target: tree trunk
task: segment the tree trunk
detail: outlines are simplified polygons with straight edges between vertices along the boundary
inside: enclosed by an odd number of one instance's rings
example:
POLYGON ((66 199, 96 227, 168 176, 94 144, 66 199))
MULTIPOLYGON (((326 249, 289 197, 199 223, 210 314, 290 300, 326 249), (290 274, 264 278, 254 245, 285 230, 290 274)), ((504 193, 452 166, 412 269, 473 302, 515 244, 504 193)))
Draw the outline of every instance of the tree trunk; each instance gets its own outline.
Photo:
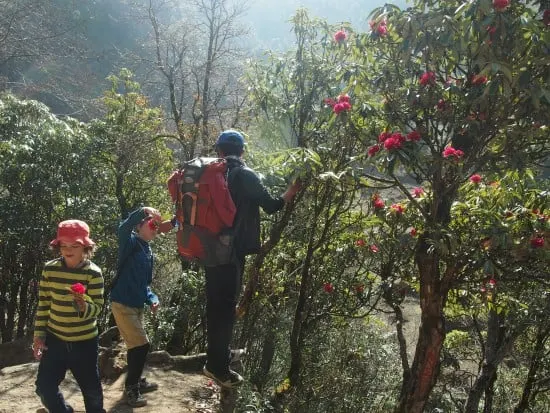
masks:
POLYGON ((530 363, 528 374, 524 386, 521 398, 514 410, 514 413, 523 413, 528 409, 530 402, 534 384, 535 384, 537 377, 537 373, 545 352, 545 344, 550 335, 550 328, 547 324, 538 328, 535 344, 530 363))
POLYGON ((487 342, 485 348, 483 365, 469 393, 464 412, 467 413, 477 413, 482 396, 485 392, 486 398, 486 405, 492 406, 492 387, 496 379, 498 367, 505 356, 514 340, 511 334, 506 335, 506 330, 504 326, 504 317, 497 313, 496 309, 492 309, 489 313, 487 332, 487 342))
POLYGON ((494 389, 494 385, 496 381, 497 377, 497 372, 495 368, 495 372, 493 375, 489 380, 488 386, 485 390, 485 398, 484 413, 490 413, 493 411, 494 389))
MULTIPOLYGON (((276 329, 274 328, 268 328, 264 336, 263 345, 259 369, 254 375, 252 382, 257 388, 259 393, 261 393, 266 382, 268 374, 271 368, 276 348, 276 329)), ((276 320, 271 320, 273 327, 276 320)))
POLYGON ((435 253, 428 253, 426 247, 422 246, 417 253, 417 263, 420 275, 420 291, 421 323, 419 329, 419 336, 409 378, 403 382, 398 406, 396 410, 397 413, 422 413, 426 403, 438 377, 440 365, 440 354, 445 337, 443 310, 447 295, 447 290, 442 290, 439 278, 439 259, 435 253))

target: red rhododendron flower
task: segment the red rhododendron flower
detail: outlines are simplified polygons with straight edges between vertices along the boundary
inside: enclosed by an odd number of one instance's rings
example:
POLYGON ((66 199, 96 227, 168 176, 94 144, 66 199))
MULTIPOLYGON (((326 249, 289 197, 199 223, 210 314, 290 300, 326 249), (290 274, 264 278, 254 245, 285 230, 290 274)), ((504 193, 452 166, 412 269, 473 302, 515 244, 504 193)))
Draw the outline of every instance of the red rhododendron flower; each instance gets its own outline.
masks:
POLYGON ((469 178, 471 182, 475 184, 479 184, 482 180, 482 177, 478 174, 474 174, 469 178))
POLYGON ((434 85, 436 80, 434 72, 429 71, 422 74, 419 81, 422 86, 433 85, 434 85))
POLYGON ((385 20, 380 21, 382 22, 370 21, 369 24, 370 28, 372 32, 377 34, 382 37, 387 35, 388 31, 387 26, 387 21, 385 20))
POLYGON ((402 143, 400 139, 398 138, 394 138, 393 135, 392 136, 384 141, 384 147, 388 150, 398 149, 402 147, 402 143))
POLYGON ((443 110, 447 109, 447 104, 445 100, 443 99, 439 99, 438 103, 436 104, 436 108, 441 111, 445 111, 443 110))
POLYGON ((374 253, 378 253, 379 252, 379 248, 374 244, 373 244, 369 246, 370 250, 370 251, 374 253))
POLYGON ((510 4, 510 0, 493 0, 493 6, 496 11, 504 11, 510 4))
POLYGON ((85 286, 83 284, 79 283, 76 283, 71 286, 71 291, 78 294, 85 294, 86 290, 85 286))
POLYGON ((332 107, 337 103, 334 99, 330 98, 325 98, 324 101, 325 104, 332 107))
POLYGON ((377 27, 376 32, 382 37, 387 35, 388 31, 386 24, 386 22, 383 22, 377 27))
POLYGON ((373 198, 373 205, 375 209, 381 209, 385 207, 385 203, 383 199, 377 196, 378 197, 373 198))
POLYGON ((340 102, 340 103, 342 106, 344 110, 344 111, 348 111, 351 110, 351 104, 347 101, 342 101, 344 102, 340 102))
POLYGON ((350 102, 350 98, 349 95, 345 94, 342 94, 338 96, 338 103, 347 102, 349 103, 350 102))
POLYGON ((533 238, 532 238, 530 242, 532 247, 535 248, 540 248, 544 246, 544 238, 541 236, 537 236, 533 238))
POLYGON ((474 75, 472 78, 471 83, 474 85, 481 85, 487 83, 487 77, 483 75, 474 75))
POLYGON ((351 106, 349 102, 344 101, 342 102, 336 103, 333 107, 333 112, 337 114, 337 115, 341 113, 342 112, 349 111, 351 108, 351 106))
POLYGON ((383 132, 379 134, 378 138, 378 142, 381 143, 382 143, 391 136, 391 132, 383 132))
POLYGON ((344 111, 344 107, 342 103, 336 103, 333 107, 333 112, 337 114, 338 114, 344 111))
POLYGON ((424 192, 423 188, 419 187, 415 187, 413 190, 413 195, 416 199, 424 194, 424 192))
POLYGON ((355 241, 355 245, 359 247, 362 247, 366 245, 366 242, 362 239, 358 239, 355 241))
POLYGON ((550 9, 546 9, 543 13, 543 24, 547 26, 550 26, 550 9))
POLYGON ((445 148, 443 152, 443 156, 444 158, 448 158, 453 157, 457 159, 461 158, 464 154, 464 152, 462 150, 456 149, 451 146, 449 146, 445 148))
POLYGON ((397 132, 391 134, 390 139, 394 139, 400 142, 401 143, 405 142, 406 138, 401 133, 397 132))
POLYGON ((368 152, 368 156, 371 157, 375 155, 376 153, 380 151, 380 145, 374 145, 370 147, 369 146, 368 152))
POLYGON ((391 205, 391 208, 393 212, 394 212, 398 215, 402 215, 405 210, 404 206, 400 204, 395 203, 391 205))
POLYGON ((343 30, 339 30, 333 35, 334 39, 337 43, 341 43, 345 41, 347 37, 347 33, 343 30))
POLYGON ((333 286, 330 282, 325 282, 323 286, 324 291, 328 293, 332 293, 334 291, 334 287, 333 286))
POLYGON ((497 29, 495 28, 497 27, 493 26, 488 25, 486 31, 487 29, 487 32, 491 35, 495 33, 497 29))
POLYGON ((406 140, 411 141, 419 141, 421 138, 421 136, 419 132, 415 130, 413 130, 406 135, 406 140))
POLYGON ((360 294, 364 292, 365 287, 364 284, 357 284, 355 287, 355 291, 360 294))
POLYGON ((417 236, 417 232, 416 228, 413 227, 412 229, 411 227, 410 234, 412 237, 416 237, 417 236))
POLYGON ((159 225, 160 224, 156 221, 152 219, 149 219, 147 223, 150 229, 154 231, 156 231, 158 229, 159 225))

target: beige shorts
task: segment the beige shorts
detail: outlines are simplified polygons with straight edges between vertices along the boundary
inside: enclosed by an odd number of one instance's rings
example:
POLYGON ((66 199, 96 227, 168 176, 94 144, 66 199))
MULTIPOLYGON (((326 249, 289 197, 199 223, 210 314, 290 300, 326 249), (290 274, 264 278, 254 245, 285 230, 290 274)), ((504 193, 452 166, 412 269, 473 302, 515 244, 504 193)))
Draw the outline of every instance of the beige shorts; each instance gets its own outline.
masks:
POLYGON ((128 349, 138 347, 147 344, 149 341, 146 333, 143 327, 144 310, 126 306, 120 303, 112 302, 111 307, 113 315, 120 333, 128 349))

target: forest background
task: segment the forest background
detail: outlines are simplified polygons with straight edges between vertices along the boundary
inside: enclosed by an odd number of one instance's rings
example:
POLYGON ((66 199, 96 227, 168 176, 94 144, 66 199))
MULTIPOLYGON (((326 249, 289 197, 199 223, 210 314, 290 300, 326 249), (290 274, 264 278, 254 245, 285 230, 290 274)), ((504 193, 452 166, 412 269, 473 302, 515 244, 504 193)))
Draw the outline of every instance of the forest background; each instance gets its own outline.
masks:
MULTIPOLYGON (((343 412, 547 412, 550 408, 550 327, 549 221, 550 17, 548 1, 473 0, 468 2, 419 0, 397 6, 362 2, 316 2, 309 13, 291 1, 240 3, 224 0, 140 1, 0 0, 0 228, 0 343, 8 343, 31 335, 37 300, 37 282, 58 222, 71 217, 87 220, 99 248, 94 260, 104 271, 107 293, 116 270, 116 229, 119 221, 139 205, 153 205, 170 217, 173 211, 165 185, 170 172, 185 160, 208 153, 218 132, 231 126, 246 132, 248 140, 246 159, 275 194, 298 176, 305 183, 295 202, 273 217, 263 217, 263 250, 248 261, 234 346, 248 349, 245 365, 246 384, 241 392, 238 411, 343 412)), ((154 241, 157 258, 154 286, 164 305, 159 315, 146 321, 154 347, 176 354, 200 353, 205 347, 203 276, 200 268, 179 261, 172 234, 154 241)), ((109 325, 108 307, 99 319, 102 330, 109 325)))

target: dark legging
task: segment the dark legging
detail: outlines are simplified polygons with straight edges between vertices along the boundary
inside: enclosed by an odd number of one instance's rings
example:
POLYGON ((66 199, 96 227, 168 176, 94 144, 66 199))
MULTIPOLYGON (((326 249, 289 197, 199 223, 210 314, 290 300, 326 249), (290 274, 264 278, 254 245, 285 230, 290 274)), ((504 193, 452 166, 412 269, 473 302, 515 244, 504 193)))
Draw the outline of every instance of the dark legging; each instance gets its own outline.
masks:
POLYGON ((148 342, 147 344, 137 347, 128 350, 127 354, 127 358, 128 370, 126 380, 125 382, 126 388, 134 387, 138 384, 142 374, 146 360, 146 357, 150 348, 150 344, 148 342))

